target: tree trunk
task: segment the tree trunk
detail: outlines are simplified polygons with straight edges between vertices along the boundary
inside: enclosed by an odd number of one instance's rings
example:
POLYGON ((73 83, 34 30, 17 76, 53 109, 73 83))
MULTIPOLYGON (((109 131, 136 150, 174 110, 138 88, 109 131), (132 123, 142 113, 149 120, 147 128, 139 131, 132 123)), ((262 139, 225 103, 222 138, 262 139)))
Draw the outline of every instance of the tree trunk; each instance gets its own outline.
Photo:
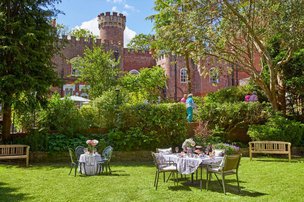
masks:
POLYGON ((185 56, 186 64, 187 72, 188 80, 188 84, 187 82, 188 86, 188 93, 192 93, 192 78, 190 68, 189 58, 189 54, 187 52, 185 56))
POLYGON ((279 111, 281 111, 285 116, 286 114, 286 98, 285 93, 286 95, 286 90, 282 77, 283 77, 281 73, 278 73, 277 77, 278 83, 278 93, 277 91, 278 99, 279 111))
POLYGON ((11 105, 7 103, 4 102, 3 105, 3 119, 2 136, 2 142, 5 143, 6 143, 10 140, 11 136, 10 132, 11 126, 11 105))

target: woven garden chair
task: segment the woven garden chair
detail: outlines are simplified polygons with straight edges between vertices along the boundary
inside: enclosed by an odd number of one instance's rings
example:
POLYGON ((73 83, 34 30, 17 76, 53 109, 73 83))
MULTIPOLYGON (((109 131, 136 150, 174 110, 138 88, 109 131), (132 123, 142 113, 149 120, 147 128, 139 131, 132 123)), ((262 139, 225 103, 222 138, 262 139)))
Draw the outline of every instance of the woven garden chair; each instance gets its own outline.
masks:
POLYGON ((238 187, 238 191, 240 192, 240 188, 239 184, 238 173, 239 163, 240 165, 241 154, 236 154, 238 155, 225 155, 223 160, 220 166, 212 167, 214 166, 207 166, 207 177, 206 188, 208 191, 208 185, 211 178, 211 176, 213 173, 216 177, 219 183, 222 187, 225 194, 226 194, 225 183, 225 176, 228 175, 236 175, 236 178, 238 187), (217 175, 217 174, 221 175, 222 179, 222 185, 217 175))
MULTIPOLYGON (((157 153, 152 152, 152 156, 154 161, 154 163, 156 167, 156 171, 155 175, 154 184, 155 189, 157 190, 159 178, 159 173, 171 172, 167 180, 168 181, 172 173, 174 181, 174 185, 175 183, 175 173, 177 174, 177 168, 176 164, 171 162, 165 161, 164 160, 162 157, 162 155, 157 153)), ((177 176, 178 178, 178 175, 176 175, 177 176)))

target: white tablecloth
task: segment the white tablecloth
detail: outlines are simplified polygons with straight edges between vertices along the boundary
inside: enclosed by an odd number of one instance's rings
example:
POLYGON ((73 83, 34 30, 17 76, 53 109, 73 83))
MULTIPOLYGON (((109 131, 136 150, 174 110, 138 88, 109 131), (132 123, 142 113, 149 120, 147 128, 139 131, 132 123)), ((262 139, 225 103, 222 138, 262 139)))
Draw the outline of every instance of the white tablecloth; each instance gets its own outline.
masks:
POLYGON ((209 156, 197 157, 199 156, 191 157, 186 156, 188 155, 182 156, 175 154, 170 154, 168 155, 163 155, 164 159, 167 161, 171 161, 177 164, 177 169, 180 174, 190 174, 195 172, 200 165, 219 164, 220 164, 223 158, 224 157, 218 157, 210 158, 209 156))
POLYGON ((102 168, 98 166, 97 162, 102 161, 101 155, 97 153, 93 154, 84 154, 80 155, 79 162, 80 163, 79 167, 82 174, 90 175, 94 175, 98 174, 98 169, 100 169, 102 168))

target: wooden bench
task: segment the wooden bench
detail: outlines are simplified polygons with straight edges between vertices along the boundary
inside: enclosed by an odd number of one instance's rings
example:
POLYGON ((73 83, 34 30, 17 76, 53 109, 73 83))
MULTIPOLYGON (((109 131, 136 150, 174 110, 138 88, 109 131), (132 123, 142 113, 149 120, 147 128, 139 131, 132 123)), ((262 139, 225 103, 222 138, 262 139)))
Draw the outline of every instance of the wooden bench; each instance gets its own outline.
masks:
POLYGON ((26 165, 28 168, 29 162, 29 152, 30 146, 26 145, 0 145, 0 160, 3 159, 26 159, 26 165))
POLYGON ((249 142, 249 150, 250 160, 252 160, 252 154, 255 153, 278 154, 288 154, 289 160, 290 162, 291 158, 291 143, 287 142, 277 141, 251 141, 253 142, 249 142))

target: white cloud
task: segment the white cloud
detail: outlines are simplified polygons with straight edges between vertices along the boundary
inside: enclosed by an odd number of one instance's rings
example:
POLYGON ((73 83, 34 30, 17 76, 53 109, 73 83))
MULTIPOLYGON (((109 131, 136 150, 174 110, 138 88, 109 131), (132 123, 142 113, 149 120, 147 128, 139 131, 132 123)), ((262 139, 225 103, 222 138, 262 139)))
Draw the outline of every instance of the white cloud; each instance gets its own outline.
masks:
POLYGON ((119 12, 116 6, 113 6, 111 10, 113 12, 119 12))
POLYGON ((99 36, 99 32, 98 25, 97 17, 88 21, 82 22, 83 23, 79 26, 77 26, 74 28, 72 29, 83 28, 81 29, 86 29, 92 32, 94 35, 99 36))
POLYGON ((124 8, 132 11, 135 11, 135 7, 127 4, 126 5, 125 3, 124 8))
MULTIPOLYGON (((80 26, 77 26, 72 29, 75 29, 80 28, 89 30, 90 31, 95 35, 99 37, 99 33, 97 17, 88 21, 82 22, 80 26)), ((137 33, 126 26, 125 30, 124 31, 124 48, 128 44, 133 37, 135 37, 136 34, 137 33)))
POLYGON ((135 37, 136 33, 136 32, 130 29, 126 26, 124 33, 124 47, 128 46, 127 45, 131 40, 131 39, 135 37))
POLYGON ((107 2, 116 3, 122 3, 126 0, 107 0, 107 2))
POLYGON ((122 12, 118 10, 119 9, 115 6, 113 6, 111 10, 113 12, 121 13, 125 15, 126 17, 128 14, 128 12, 126 11, 122 11, 122 12))

